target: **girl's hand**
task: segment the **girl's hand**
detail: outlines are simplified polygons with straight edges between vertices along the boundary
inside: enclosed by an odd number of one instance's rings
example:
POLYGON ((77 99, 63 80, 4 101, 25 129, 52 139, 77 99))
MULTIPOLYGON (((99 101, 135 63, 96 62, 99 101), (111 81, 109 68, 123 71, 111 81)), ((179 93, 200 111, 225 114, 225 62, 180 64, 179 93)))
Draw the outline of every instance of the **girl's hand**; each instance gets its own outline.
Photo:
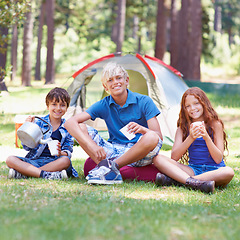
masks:
POLYGON ((34 122, 35 121, 35 117, 33 116, 28 116, 25 121, 28 122, 34 122))
POLYGON ((190 126, 190 136, 194 139, 195 139, 202 136, 203 130, 204 132, 203 127, 205 130, 205 127, 202 121, 202 124, 198 125, 194 125, 194 124, 193 122, 190 126))
POLYGON ((203 137, 204 141, 205 140, 207 139, 205 138, 209 136, 206 129, 204 124, 203 124, 199 126, 200 132, 200 136, 203 137))
POLYGON ((129 122, 131 123, 128 123, 127 128, 129 133, 133 133, 135 134, 139 133, 141 134, 145 134, 147 129, 146 128, 142 126, 137 123, 133 122, 129 122))

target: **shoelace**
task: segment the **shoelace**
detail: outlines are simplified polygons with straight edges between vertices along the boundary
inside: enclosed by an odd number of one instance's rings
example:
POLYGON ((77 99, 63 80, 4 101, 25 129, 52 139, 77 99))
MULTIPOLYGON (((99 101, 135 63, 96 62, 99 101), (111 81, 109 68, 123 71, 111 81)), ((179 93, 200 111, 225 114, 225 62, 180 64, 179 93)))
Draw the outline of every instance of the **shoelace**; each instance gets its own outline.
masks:
POLYGON ((106 173, 107 173, 111 170, 110 169, 104 166, 101 166, 101 167, 97 169, 93 172, 91 173, 92 177, 103 175, 106 173))

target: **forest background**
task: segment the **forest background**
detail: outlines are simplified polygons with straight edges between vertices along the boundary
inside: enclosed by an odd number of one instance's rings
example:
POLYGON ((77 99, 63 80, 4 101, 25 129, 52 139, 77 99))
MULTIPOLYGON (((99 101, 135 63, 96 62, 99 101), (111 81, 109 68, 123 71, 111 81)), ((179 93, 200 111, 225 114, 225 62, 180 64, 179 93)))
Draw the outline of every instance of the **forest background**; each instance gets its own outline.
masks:
POLYGON ((82 1, 74 0, 2 0, 0 4, 0 68, 1 72, 0 79, 0 90, 7 90, 6 78, 13 82, 19 76, 23 86, 31 86, 31 80, 43 80, 46 84, 55 82, 55 74, 66 74, 70 75, 94 59, 114 52, 147 54, 159 58, 182 72, 184 79, 200 81, 207 81, 213 78, 221 80, 227 79, 236 80, 240 74, 240 6, 237 0, 141 0, 86 0, 82 1))

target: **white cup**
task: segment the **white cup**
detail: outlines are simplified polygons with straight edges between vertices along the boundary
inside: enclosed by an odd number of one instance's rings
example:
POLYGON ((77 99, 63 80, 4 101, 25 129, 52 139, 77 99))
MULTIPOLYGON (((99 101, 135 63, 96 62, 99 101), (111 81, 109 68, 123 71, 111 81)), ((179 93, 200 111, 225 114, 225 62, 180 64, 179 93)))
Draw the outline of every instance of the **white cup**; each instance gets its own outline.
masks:
POLYGON ((199 126, 203 124, 202 121, 195 121, 197 122, 193 122, 192 124, 195 128, 195 126, 199 126))
POLYGON ((52 140, 48 142, 48 145, 50 152, 52 156, 57 156, 59 154, 58 151, 58 142, 60 141, 56 140, 52 140))

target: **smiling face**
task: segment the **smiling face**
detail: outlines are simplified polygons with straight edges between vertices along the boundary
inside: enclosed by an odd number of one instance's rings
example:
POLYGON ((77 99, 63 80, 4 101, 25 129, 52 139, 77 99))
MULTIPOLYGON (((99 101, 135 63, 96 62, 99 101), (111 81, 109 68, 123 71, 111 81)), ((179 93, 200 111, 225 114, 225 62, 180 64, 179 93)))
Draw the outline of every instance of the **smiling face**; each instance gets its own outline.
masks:
POLYGON ((64 114, 66 113, 67 109, 67 103, 60 100, 58 102, 54 97, 53 101, 49 101, 49 103, 47 107, 47 108, 49 111, 50 118, 59 119, 61 119, 64 114))
POLYGON ((125 77, 122 75, 115 75, 117 76, 110 77, 108 78, 103 86, 104 86, 105 91, 107 91, 110 95, 115 96, 123 94, 126 90, 129 82, 129 78, 127 76, 126 80, 125 77))
POLYGON ((189 117, 193 122, 200 121, 204 121, 204 117, 203 114, 204 110, 202 105, 197 98, 193 95, 187 95, 185 101, 185 110, 189 117))

